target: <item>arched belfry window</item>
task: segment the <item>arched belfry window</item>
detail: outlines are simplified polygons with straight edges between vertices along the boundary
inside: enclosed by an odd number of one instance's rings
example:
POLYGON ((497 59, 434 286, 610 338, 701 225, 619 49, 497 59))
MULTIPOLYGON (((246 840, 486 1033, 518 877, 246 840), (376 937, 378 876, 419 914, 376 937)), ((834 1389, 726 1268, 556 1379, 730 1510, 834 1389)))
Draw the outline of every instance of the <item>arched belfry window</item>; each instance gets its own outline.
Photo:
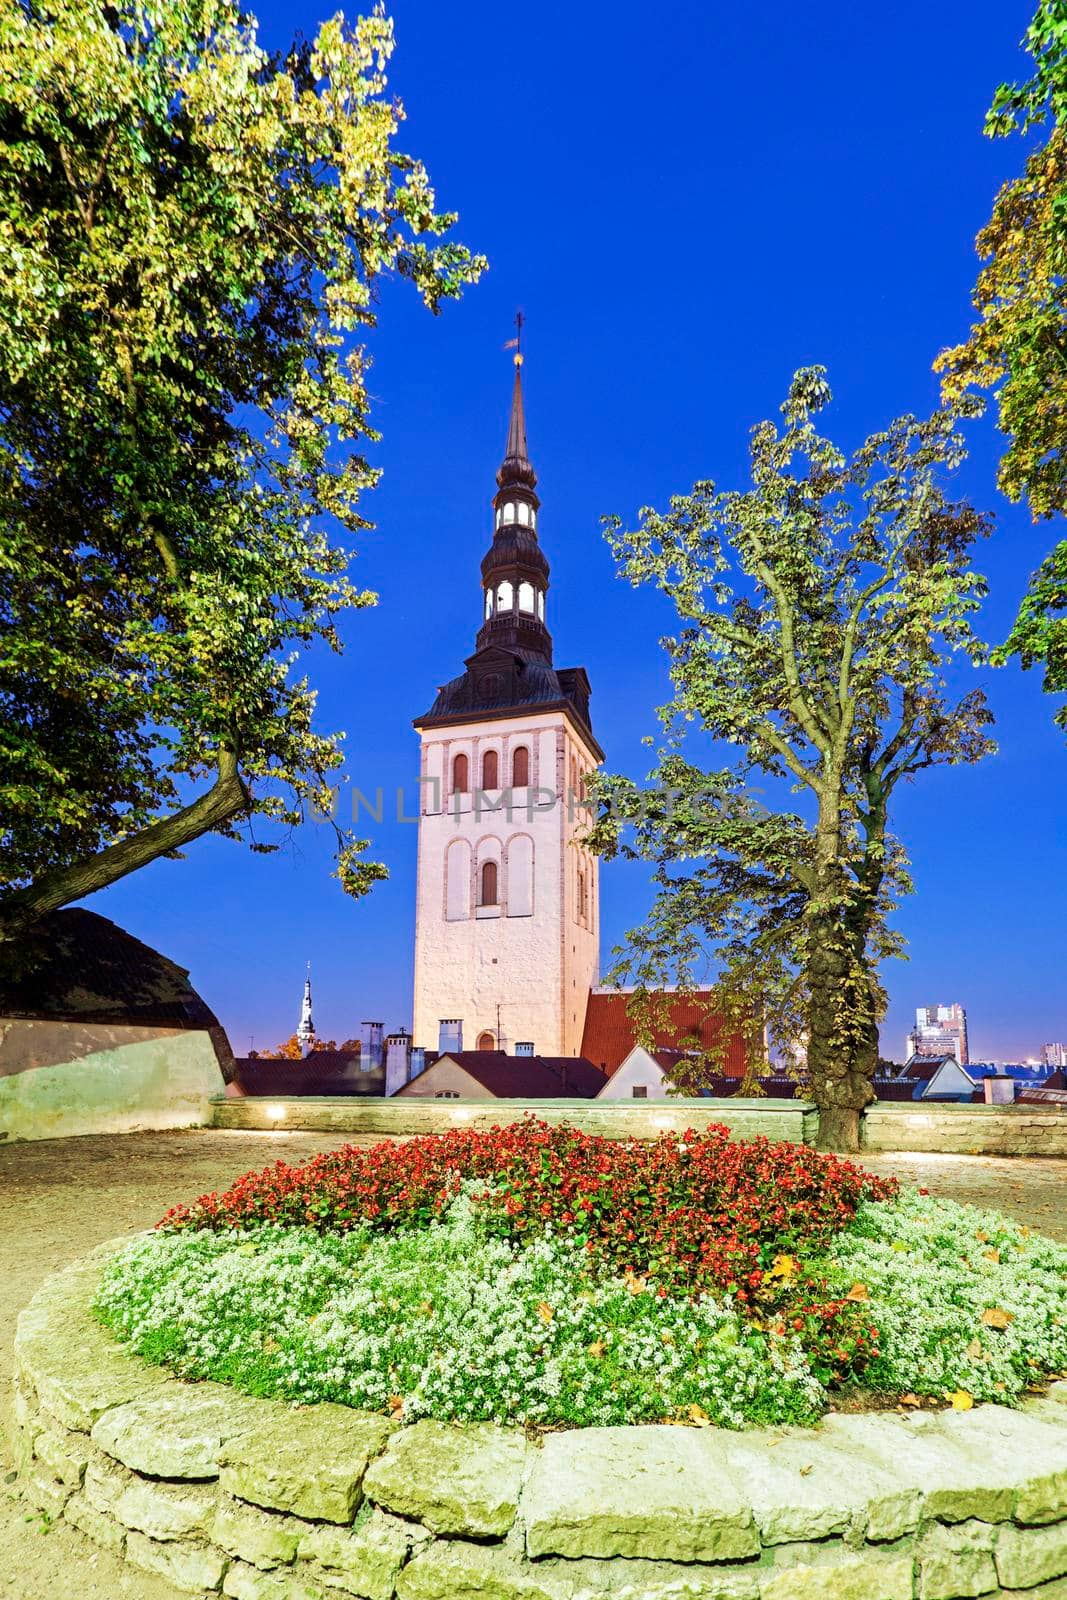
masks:
POLYGON ((502 508, 497 507, 495 515, 495 528, 500 528, 502 517, 502 508))
POLYGON ((518 520, 521 525, 529 525, 530 511, 528 504, 524 501, 518 503, 518 520))
POLYGON ((529 786, 529 749, 524 746, 519 746, 514 750, 512 760, 512 786, 517 788, 529 786))
POLYGON ((513 523, 516 518, 516 507, 514 502, 507 502, 503 509, 503 519, 504 523, 513 523))
POLYGON ((519 611, 533 614, 535 609, 535 592, 531 583, 525 581, 519 584, 518 595, 519 611))
POLYGON ((530 524, 532 528, 536 529, 537 521, 537 515, 535 510, 531 506, 530 511, 530 524))
POLYGON ((538 591, 537 596, 537 611, 539 619, 543 622, 545 611, 545 599, 543 591, 538 591))
POLYGON ((469 792, 469 763, 467 755, 460 753, 454 758, 452 770, 452 787, 454 792, 465 793, 469 792))
POLYGON ((496 861, 488 860, 482 864, 480 876, 480 906, 496 906, 498 902, 498 866, 496 861))
MULTIPOLYGON (((482 789, 487 790, 496 790, 499 786, 499 761, 497 752, 493 749, 484 753, 482 761, 482 789)), ((494 901, 484 903, 495 903, 494 901)))
POLYGON ((512 611, 514 603, 514 591, 512 583, 508 580, 503 580, 499 586, 497 594, 497 611, 512 611))
POLYGON ((494 1034, 490 1030, 485 1030, 478 1035, 476 1046, 477 1051, 482 1052, 491 1052, 496 1050, 497 1046, 494 1034))
POLYGON ((485 616, 487 620, 492 617, 493 609, 493 596, 491 590, 486 590, 485 595, 485 616))

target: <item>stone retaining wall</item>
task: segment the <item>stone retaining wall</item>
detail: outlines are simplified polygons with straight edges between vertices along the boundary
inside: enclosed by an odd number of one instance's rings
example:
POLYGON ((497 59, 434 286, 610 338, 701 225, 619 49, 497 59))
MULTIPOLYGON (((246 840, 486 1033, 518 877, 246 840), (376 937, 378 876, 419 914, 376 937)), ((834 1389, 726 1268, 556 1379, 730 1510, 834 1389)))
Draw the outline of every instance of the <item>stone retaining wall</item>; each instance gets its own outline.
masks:
POLYGON ((712 1123, 725 1123, 737 1138, 751 1138, 761 1133, 776 1140, 811 1143, 817 1127, 817 1114, 810 1102, 748 1098, 615 1102, 580 1100, 525 1101, 521 1100, 442 1101, 408 1098, 318 1097, 274 1099, 244 1097, 216 1101, 213 1126, 232 1129, 336 1132, 397 1137, 444 1131, 458 1126, 484 1128, 515 1122, 531 1115, 551 1124, 565 1123, 592 1134, 649 1138, 669 1129, 703 1128, 712 1123))
MULTIPOLYGON (((659 1101, 447 1101, 350 1097, 269 1099, 245 1097, 215 1102, 212 1125, 222 1129, 349 1132, 356 1136, 403 1137, 461 1126, 485 1128, 531 1116, 610 1137, 653 1137, 667 1129, 705 1128, 709 1123, 724 1123, 736 1138, 765 1137, 813 1144, 818 1131, 818 1112, 809 1102, 760 1098, 696 1099, 670 1098, 659 1101)), ((869 1108, 861 1124, 861 1147, 869 1150, 1067 1157, 1067 1111, 1026 1106, 881 1103, 869 1108)))
POLYGON ((864 1115, 861 1130, 861 1147, 870 1150, 1021 1156, 1067 1157, 1067 1111, 1030 1105, 990 1106, 975 1104, 885 1103, 871 1106, 864 1115))
POLYGON ((411 1426, 330 1404, 302 1407, 244 1397, 216 1384, 184 1385, 131 1356, 99 1327, 87 1309, 111 1245, 48 1281, 20 1317, 16 1345, 16 1410, 20 1480, 31 1502, 187 1594, 251 1600, 746 1600, 951 1600, 983 1595, 1058 1600, 1067 1595, 1067 1383, 1018 1412, 987 1405, 968 1412, 831 1416, 817 1429, 778 1428, 743 1433, 667 1426, 585 1429, 527 1438, 521 1430, 420 1422, 411 1426))

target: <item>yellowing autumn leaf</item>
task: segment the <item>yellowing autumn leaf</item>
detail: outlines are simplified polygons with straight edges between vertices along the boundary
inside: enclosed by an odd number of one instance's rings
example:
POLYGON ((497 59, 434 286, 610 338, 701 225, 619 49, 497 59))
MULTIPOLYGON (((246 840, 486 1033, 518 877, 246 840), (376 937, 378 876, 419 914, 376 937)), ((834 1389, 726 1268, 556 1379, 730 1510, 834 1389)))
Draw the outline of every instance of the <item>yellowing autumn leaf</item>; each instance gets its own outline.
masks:
POLYGON ((922 1399, 918 1395, 909 1392, 900 1397, 900 1402, 902 1406, 917 1407, 921 1407, 923 1403, 922 1399))
POLYGON ((1001 1257, 999 1249, 993 1248, 983 1252, 984 1257, 996 1263, 1000 1263, 1001 1257))
POLYGON ((540 1301, 537 1306, 537 1312, 540 1319, 547 1324, 553 1320, 554 1312, 552 1307, 546 1301, 540 1301))
POLYGON ((870 1296, 869 1289, 864 1283, 857 1282, 852 1285, 845 1299, 852 1301, 864 1301, 869 1300, 870 1296))
POLYGON ((691 1422, 698 1426, 711 1426, 711 1419, 703 1408, 694 1403, 688 1407, 688 1415, 691 1422))
POLYGON ((395 1393, 389 1397, 388 1404, 391 1411, 395 1414, 402 1412, 404 1405, 404 1397, 395 1393))
POLYGON ((982 1360, 984 1353, 984 1348, 981 1342, 978 1338, 973 1338, 966 1348, 966 1353, 969 1359, 974 1360, 982 1360))
POLYGON ((596 1359, 600 1359, 604 1356, 607 1347, 604 1340, 599 1338, 588 1347, 588 1354, 596 1359))
POLYGON ((624 1279, 627 1290, 632 1295, 637 1295, 643 1293, 647 1286, 647 1278, 643 1277, 639 1277, 628 1271, 624 1279))
POLYGON ((968 1411, 974 1406, 974 1398, 969 1392, 962 1390, 953 1391, 947 1398, 951 1401, 952 1408, 957 1411, 968 1411))
POLYGON ((996 1307, 984 1309, 980 1320, 984 1325, 1001 1330, 1006 1329, 1014 1319, 1014 1314, 1002 1308, 996 1307))
POLYGON ((786 1281, 795 1276, 798 1266, 797 1260, 794 1256, 786 1254, 779 1254, 774 1260, 771 1269, 771 1276, 780 1278, 786 1281))

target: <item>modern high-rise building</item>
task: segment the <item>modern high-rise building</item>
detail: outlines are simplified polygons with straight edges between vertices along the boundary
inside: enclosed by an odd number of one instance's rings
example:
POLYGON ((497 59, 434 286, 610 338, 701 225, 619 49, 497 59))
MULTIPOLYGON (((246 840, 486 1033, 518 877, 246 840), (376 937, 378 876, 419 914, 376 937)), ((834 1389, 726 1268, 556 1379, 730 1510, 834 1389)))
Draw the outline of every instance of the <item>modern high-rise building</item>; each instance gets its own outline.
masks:
POLYGON ((1044 1065, 1054 1069, 1067 1067, 1067 1044, 1061 1043, 1046 1043, 1042 1049, 1042 1061, 1044 1065))
POLYGON ((492 541, 482 561, 477 637, 463 673, 439 689, 431 709, 414 722, 421 738, 421 795, 418 850, 413 1041, 421 1047, 437 1047, 446 1032, 453 1049, 515 1049, 520 1041, 541 1056, 578 1056, 590 990, 598 975, 599 913, 597 859, 575 842, 585 823, 584 784, 603 756, 589 723, 590 683, 583 667, 556 668, 546 616, 549 564, 538 540, 539 495, 527 445, 520 355, 517 355, 505 453, 494 493, 492 541))
POLYGON ((916 1009, 916 1025, 906 1038, 906 1060, 915 1055, 931 1057, 952 1053, 959 1065, 966 1065, 969 1059, 966 1012, 960 1004, 920 1007, 916 1009))

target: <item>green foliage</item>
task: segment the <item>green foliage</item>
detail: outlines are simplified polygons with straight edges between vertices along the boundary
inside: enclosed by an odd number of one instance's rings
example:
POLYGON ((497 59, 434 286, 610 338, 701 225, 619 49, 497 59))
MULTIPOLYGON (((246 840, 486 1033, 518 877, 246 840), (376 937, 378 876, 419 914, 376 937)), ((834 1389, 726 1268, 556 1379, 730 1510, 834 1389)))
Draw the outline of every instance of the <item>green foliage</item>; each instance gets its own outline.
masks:
MULTIPOLYGON (((0 882, 7 909, 49 910, 212 828, 229 833, 252 812, 290 824, 327 796, 326 773, 341 761, 337 737, 313 731, 314 692, 291 672, 294 652, 320 640, 337 649, 337 614, 375 601, 346 577, 351 551, 329 537, 331 521, 349 535, 366 526, 357 503, 377 475, 360 448, 371 439, 362 332, 375 324, 375 281, 389 271, 411 280, 431 311, 479 275, 482 261, 439 237, 454 219, 437 212, 424 168, 393 147, 402 109, 384 93, 393 27, 380 10, 349 27, 338 15, 282 58, 267 55, 235 1, 0 0, 0 782, 0 882)), ((359 860, 360 842, 342 838, 338 876, 357 893, 384 871, 359 860)))
POLYGON ((608 533, 623 578, 662 589, 677 610, 680 629, 665 641, 674 693, 660 714, 666 737, 649 793, 628 779, 604 775, 595 786, 602 810, 589 838, 593 849, 655 862, 656 897, 649 919, 620 954, 612 978, 638 984, 635 1006, 647 1036, 655 1030, 654 992, 675 978, 692 990, 715 968, 714 1004, 758 1046, 766 1024, 773 1044, 793 1051, 806 1045, 811 1088, 835 1140, 834 1106, 847 1110, 844 1139, 855 1140, 855 1114, 869 1098, 883 1000, 876 964, 900 945, 885 923, 895 896, 909 888, 903 851, 886 827, 894 787, 932 766, 976 761, 990 750, 989 713, 979 689, 953 699, 944 672, 953 655, 977 663, 984 653, 970 623, 986 585, 970 565, 971 546, 986 526, 969 505, 951 503, 939 483, 963 458, 962 444, 952 414, 898 418, 849 456, 816 432, 814 419, 831 399, 821 367, 798 371, 782 408, 784 426, 765 421, 751 431, 751 488, 721 492, 705 480, 660 512, 644 507, 635 532, 609 518, 608 533), (788 781, 807 798, 807 813, 768 809, 750 786, 761 776, 788 781), (707 770, 687 753, 692 727, 734 751, 732 763, 707 770))
MULTIPOLYGON (((965 342, 942 352, 935 364, 947 403, 955 403, 969 387, 996 393, 1000 429, 1009 437, 998 475, 999 488, 1014 502, 1026 497, 1035 520, 1067 511, 1067 459, 1064 452, 1063 418, 1067 401, 1067 148, 1067 3, 1063 0, 1042 0, 1025 40, 1036 70, 1028 81, 1000 86, 986 120, 986 133, 996 137, 1051 122, 1047 142, 1029 155, 1022 175, 1003 186, 976 244, 982 264, 972 298, 978 317, 965 342)), ((1060 541, 1033 577, 1008 640, 992 657, 997 663, 1017 655, 1024 667, 1042 664, 1046 691, 1067 692, 1067 541, 1060 541)), ((1062 706, 1055 719, 1067 729, 1067 706, 1062 706)))
POLYGON ((823 1397, 795 1336, 755 1331, 725 1300, 662 1296, 631 1278, 592 1276, 581 1244, 548 1236, 522 1245, 484 1234, 461 1195, 443 1221, 408 1233, 333 1235, 264 1225, 250 1234, 186 1232, 138 1240, 108 1267, 97 1306, 104 1321, 146 1359, 166 1363, 185 1376, 230 1382, 247 1392, 309 1402, 324 1400, 394 1412, 405 1419, 486 1420, 579 1426, 660 1420, 695 1407, 721 1426, 814 1419, 823 1397))
MULTIPOLYGON (((550 1234, 522 1243, 486 1235, 462 1194, 439 1223, 384 1235, 360 1229, 344 1235, 265 1224, 249 1232, 156 1234, 134 1240, 107 1266, 98 1298, 97 1315, 141 1356, 190 1378, 222 1381, 253 1394, 307 1403, 328 1400, 403 1416, 576 1426, 682 1419, 733 1427, 813 1422, 830 1398, 821 1362, 805 1353, 812 1335, 803 1316, 755 1321, 725 1296, 655 1293, 645 1281, 593 1270, 576 1242, 550 1234)), ((865 1204, 824 1257, 790 1267, 830 1276, 879 1332, 863 1381, 891 1398, 907 1392, 941 1398, 954 1391, 1011 1404, 1033 1382, 1067 1367, 1067 1250, 991 1214, 905 1192, 898 1200, 865 1204)))

